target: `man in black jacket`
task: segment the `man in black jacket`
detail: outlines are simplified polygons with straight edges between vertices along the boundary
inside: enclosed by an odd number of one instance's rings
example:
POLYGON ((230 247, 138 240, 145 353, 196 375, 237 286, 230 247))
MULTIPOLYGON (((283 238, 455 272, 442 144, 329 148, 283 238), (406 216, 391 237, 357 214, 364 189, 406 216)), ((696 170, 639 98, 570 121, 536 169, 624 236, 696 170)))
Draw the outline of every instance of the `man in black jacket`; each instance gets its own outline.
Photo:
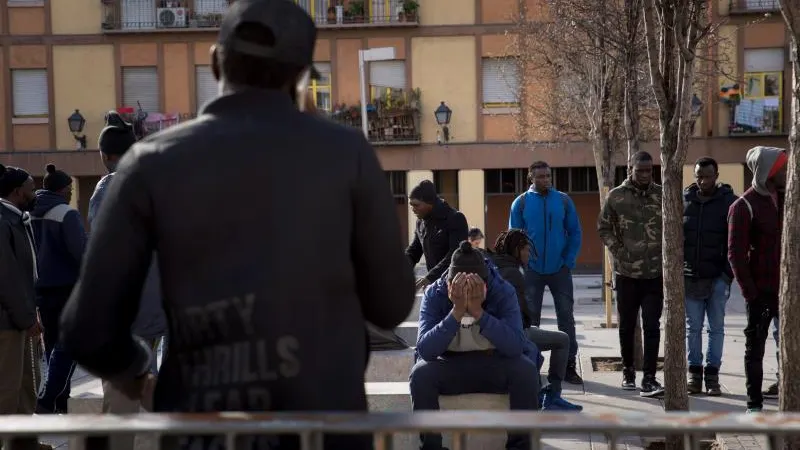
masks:
POLYGON ((418 278, 416 282, 417 289, 421 289, 437 280, 449 267, 453 252, 458 248, 460 242, 468 239, 469 228, 465 216, 453 208, 438 196, 435 186, 430 180, 424 180, 413 189, 409 196, 409 203, 413 212, 417 217, 414 239, 405 252, 412 265, 416 265, 424 254, 428 274, 423 277, 418 278))
MULTIPOLYGON (((34 182, 30 175, 22 169, 0 165, 0 281, 0 358, 0 415, 26 414, 31 416, 35 410, 37 398, 37 377, 39 373, 35 368, 42 329, 36 310, 35 284, 38 274, 33 232, 28 212, 35 202, 34 182)), ((34 439, 21 443, 20 448, 29 449, 40 448, 34 439)))
MULTIPOLYGON (((367 345, 364 320, 390 330, 407 318, 414 301, 413 273, 402 250, 400 229, 387 180, 373 149, 361 133, 299 110, 311 70, 316 31, 311 17, 293 2, 282 0, 239 0, 231 4, 223 20, 211 64, 222 95, 204 106, 197 119, 139 141, 121 160, 93 228, 81 278, 62 316, 62 338, 77 362, 93 374, 110 381, 132 397, 140 396, 150 365, 151 351, 130 335, 153 252, 157 253, 165 309, 169 320, 169 351, 160 369, 154 402, 155 411, 205 412, 218 411, 367 411, 364 377, 367 345), (297 183, 301 175, 314 183, 297 183)), ((372 436, 326 436, 325 449, 371 449, 372 436)), ((298 437, 282 437, 276 440, 255 438, 247 448, 297 448, 298 437)), ((193 437, 183 440, 184 447, 224 445, 224 436, 207 439, 193 437)))
POLYGON ((721 364, 724 336, 724 316, 733 276, 727 257, 728 229, 727 214, 730 206, 737 198, 730 185, 718 183, 718 165, 712 158, 704 157, 697 160, 695 167, 695 182, 684 190, 684 267, 686 295, 687 343, 689 370, 688 390, 691 395, 703 392, 703 380, 705 376, 706 394, 716 396, 721 395, 718 373, 721 364), (708 341, 704 369, 703 365, 702 332, 706 315, 708 319, 708 341))

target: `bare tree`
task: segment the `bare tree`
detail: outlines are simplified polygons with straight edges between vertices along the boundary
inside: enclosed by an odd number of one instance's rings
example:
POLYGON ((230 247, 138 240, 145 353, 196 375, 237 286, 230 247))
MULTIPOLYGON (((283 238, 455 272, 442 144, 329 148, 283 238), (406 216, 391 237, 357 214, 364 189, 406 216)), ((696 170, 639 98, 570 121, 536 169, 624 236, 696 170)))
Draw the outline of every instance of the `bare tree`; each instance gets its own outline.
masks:
MULTIPOLYGON (((707 20, 707 0, 643 0, 643 14, 651 84, 659 112, 660 146, 662 165, 663 197, 662 203, 663 219, 663 275, 666 310, 665 343, 665 407, 666 411, 687 410, 689 406, 686 377, 685 318, 683 266, 684 261, 683 246, 667 244, 683 241, 683 223, 682 172, 688 148, 692 124, 696 118, 692 113, 692 103, 696 64, 701 44, 712 29, 707 20)), ((681 439, 667 438, 667 448, 682 448, 681 439)))
MULTIPOLYGON (((602 206, 609 191, 615 184, 615 162, 623 144, 627 143, 627 159, 640 148, 640 142, 656 136, 656 117, 641 113, 654 103, 647 79, 646 54, 641 13, 641 0, 626 0, 622 3, 614 0, 546 0, 539 11, 527 11, 525 0, 519 2, 516 32, 518 39, 513 53, 517 55, 524 93, 517 125, 521 140, 531 145, 542 145, 539 139, 547 139, 551 142, 579 141, 591 144, 599 190, 599 201, 602 206), (545 20, 530 21, 531 12, 545 20), (540 85, 551 82, 545 90, 540 85), (620 17, 625 20, 620 28, 620 17)), ((637 323, 635 354, 636 367, 640 369, 642 362, 642 345, 640 328, 637 323)), ((605 270, 604 296, 610 298, 610 270, 605 270)), ((605 254, 604 263, 609 266, 610 258, 605 254)))
MULTIPOLYGON (((790 32, 792 47, 792 126, 789 141, 790 142, 782 240, 782 252, 780 276, 780 300, 779 315, 781 323, 779 344, 780 348, 780 385, 779 390, 781 411, 800 412, 800 381, 794 376, 800 367, 800 335, 793 334, 793 330, 800 326, 800 298, 797 294, 800 290, 800 277, 796 276, 800 268, 800 240, 798 236, 800 229, 800 153, 800 87, 800 58, 798 58, 798 41, 800 41, 800 0, 780 0, 782 14, 790 32)), ((800 441, 795 437, 788 441, 790 448, 800 448, 800 441)))

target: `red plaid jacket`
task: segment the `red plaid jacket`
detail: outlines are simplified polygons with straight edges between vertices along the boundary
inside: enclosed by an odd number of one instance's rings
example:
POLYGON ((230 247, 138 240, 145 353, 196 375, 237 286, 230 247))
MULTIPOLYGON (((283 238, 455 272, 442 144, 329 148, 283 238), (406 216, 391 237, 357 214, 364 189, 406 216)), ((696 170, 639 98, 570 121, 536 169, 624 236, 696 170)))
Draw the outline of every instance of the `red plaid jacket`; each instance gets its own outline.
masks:
POLYGON ((731 205, 728 215, 728 258, 735 277, 741 287, 745 300, 750 301, 776 297, 779 289, 779 281, 783 208, 783 196, 779 196, 777 208, 771 197, 762 195, 750 188, 737 200, 731 205))

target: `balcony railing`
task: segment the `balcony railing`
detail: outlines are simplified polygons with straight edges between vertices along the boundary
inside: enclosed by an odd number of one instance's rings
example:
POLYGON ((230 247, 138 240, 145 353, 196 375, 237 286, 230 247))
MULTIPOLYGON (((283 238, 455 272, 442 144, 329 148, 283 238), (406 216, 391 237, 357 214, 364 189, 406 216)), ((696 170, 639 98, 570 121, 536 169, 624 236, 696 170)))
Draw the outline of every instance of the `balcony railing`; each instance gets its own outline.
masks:
POLYGON ((167 113, 151 112, 147 113, 132 107, 123 107, 116 110, 125 121, 133 126, 133 130, 137 137, 137 139, 141 139, 147 136, 178 124, 195 118, 197 114, 187 113, 167 113))
MULTIPOLYGON (((399 110, 380 112, 368 110, 367 116, 368 134, 368 141, 374 145, 419 145, 421 141, 421 136, 419 132, 419 112, 410 110, 399 110)), ((331 119, 344 125, 362 129, 361 113, 357 106, 342 110, 338 110, 330 114, 331 119)))
POLYGON ((780 11, 779 0, 730 0, 730 14, 754 14, 780 11))
MULTIPOLYGON (((223 15, 228 6, 233 0, 102 0, 104 7, 102 28, 107 31, 145 32, 150 31, 172 31, 206 29, 215 29, 219 27, 223 15)), ((320 28, 361 27, 417 26, 419 22, 418 11, 418 2, 414 0, 294 0, 306 10, 320 28)))
MULTIPOLYGON (((401 89, 382 88, 373 90, 373 100, 367 104, 367 116, 368 140, 374 145, 417 145, 421 143, 420 128, 420 89, 405 90, 401 89)), ((334 106, 329 115, 331 119, 342 124, 362 129, 361 105, 350 105, 340 104, 334 106)))

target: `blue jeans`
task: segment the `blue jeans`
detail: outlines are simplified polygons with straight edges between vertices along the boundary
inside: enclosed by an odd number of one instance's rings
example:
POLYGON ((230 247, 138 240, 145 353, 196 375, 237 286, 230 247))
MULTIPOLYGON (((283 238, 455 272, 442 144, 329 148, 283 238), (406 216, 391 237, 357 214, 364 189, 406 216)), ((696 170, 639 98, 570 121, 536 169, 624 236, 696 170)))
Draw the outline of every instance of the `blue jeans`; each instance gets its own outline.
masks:
POLYGON ((725 278, 720 277, 714 280, 710 296, 706 298, 694 298, 687 296, 685 301, 686 307, 687 340, 688 362, 690 366, 703 366, 702 333, 706 315, 708 318, 708 340, 706 354, 706 365, 717 368, 721 367, 721 362, 724 339, 724 321, 726 305, 730 295, 730 285, 725 278))
POLYGON ((525 278, 526 300, 531 313, 532 325, 538 327, 540 326, 543 298, 545 287, 549 288, 554 300, 558 329, 568 335, 570 340, 570 345, 568 359, 568 365, 574 367, 576 363, 576 358, 578 347, 576 336, 574 313, 574 288, 570 268, 563 267, 559 271, 553 274, 540 274, 530 269, 526 269, 525 278))

